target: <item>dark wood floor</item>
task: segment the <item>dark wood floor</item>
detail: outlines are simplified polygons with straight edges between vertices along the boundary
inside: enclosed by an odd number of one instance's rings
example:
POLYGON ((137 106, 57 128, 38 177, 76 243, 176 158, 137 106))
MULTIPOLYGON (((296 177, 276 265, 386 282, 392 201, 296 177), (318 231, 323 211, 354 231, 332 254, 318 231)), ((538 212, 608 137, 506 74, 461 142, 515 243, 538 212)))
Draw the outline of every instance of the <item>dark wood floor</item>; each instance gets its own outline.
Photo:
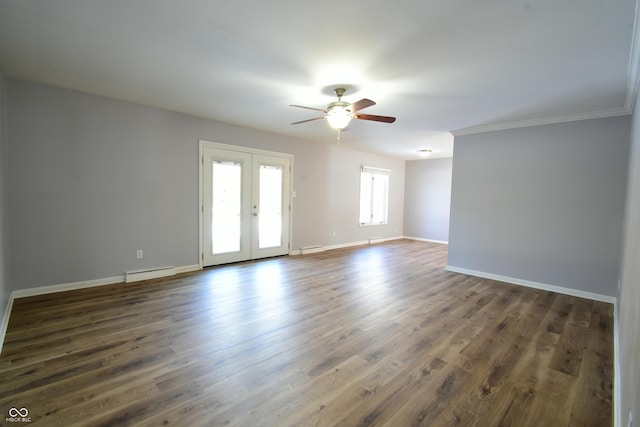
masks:
POLYGON ((456 426, 608 426, 612 424, 612 305, 444 271, 448 247, 424 242, 401 240, 375 245, 219 267, 162 280, 113 285, 15 300, 0 363, 0 424, 19 425, 8 421, 10 408, 27 408, 32 425, 57 426, 87 425, 262 426, 456 426))

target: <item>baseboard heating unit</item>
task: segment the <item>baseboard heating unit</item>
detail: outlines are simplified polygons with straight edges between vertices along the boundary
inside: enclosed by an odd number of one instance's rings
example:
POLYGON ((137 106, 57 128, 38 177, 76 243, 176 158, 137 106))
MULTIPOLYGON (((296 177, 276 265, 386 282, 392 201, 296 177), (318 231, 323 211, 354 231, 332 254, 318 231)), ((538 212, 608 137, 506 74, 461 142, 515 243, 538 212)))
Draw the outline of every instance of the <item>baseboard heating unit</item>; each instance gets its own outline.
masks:
POLYGON ((309 254, 314 253, 321 252, 325 251, 322 245, 312 245, 314 246, 301 247, 300 249, 300 253, 303 254, 309 254))
POLYGON ((175 267, 171 266, 162 267, 150 269, 130 271, 125 273, 125 282, 127 283, 157 278, 175 275, 176 271, 175 267))

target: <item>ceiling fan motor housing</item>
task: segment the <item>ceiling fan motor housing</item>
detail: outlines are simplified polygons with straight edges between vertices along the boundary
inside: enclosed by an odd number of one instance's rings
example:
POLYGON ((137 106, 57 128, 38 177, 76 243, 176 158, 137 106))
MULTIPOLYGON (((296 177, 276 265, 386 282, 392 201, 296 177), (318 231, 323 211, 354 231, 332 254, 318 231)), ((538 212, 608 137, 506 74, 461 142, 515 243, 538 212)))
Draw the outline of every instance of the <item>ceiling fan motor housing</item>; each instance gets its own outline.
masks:
POLYGON ((349 108, 351 105, 350 103, 342 101, 335 101, 337 102, 333 102, 328 105, 327 110, 329 112, 333 110, 345 110, 351 113, 351 109, 349 108))

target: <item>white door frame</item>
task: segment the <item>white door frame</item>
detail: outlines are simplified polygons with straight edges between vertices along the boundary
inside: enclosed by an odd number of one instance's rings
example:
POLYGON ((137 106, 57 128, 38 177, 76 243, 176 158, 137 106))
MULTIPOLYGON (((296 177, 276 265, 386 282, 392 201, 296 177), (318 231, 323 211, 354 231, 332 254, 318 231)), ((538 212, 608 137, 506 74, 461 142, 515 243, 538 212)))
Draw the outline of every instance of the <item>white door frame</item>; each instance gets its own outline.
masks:
MULTIPOLYGON (((291 154, 264 150, 247 147, 225 144, 204 140, 199 140, 199 145, 198 166, 199 172, 198 189, 199 205, 198 209, 199 217, 198 224, 199 222, 199 267, 204 268, 203 228, 204 212, 203 190, 204 168, 204 148, 220 149, 239 152, 253 154, 284 158, 289 160, 290 164, 290 176, 293 177, 293 155, 291 154)), ((288 187, 283 190, 289 192, 289 209, 288 234, 289 255, 291 253, 292 225, 293 220, 292 199, 292 191, 293 179, 289 179, 288 187)))

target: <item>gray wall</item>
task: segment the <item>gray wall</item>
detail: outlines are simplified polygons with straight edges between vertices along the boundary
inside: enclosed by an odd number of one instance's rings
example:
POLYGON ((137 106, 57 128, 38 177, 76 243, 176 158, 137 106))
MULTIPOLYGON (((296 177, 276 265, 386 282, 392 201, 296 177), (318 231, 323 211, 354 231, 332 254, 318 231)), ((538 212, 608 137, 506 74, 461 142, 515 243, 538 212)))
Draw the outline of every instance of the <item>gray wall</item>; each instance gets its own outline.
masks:
POLYGON ((456 137, 454 148, 449 255, 450 266, 615 297, 617 288, 630 135, 630 117, 625 116, 523 128, 456 137))
POLYGON ((404 184, 404 161, 349 150, 347 138, 338 147, 329 132, 327 144, 311 142, 91 95, 11 79, 7 79, 7 116, 9 155, 9 207, 11 280, 15 289, 20 289, 119 276, 128 270, 168 265, 181 266, 198 264, 198 140, 204 140, 290 153, 294 155, 293 189, 298 195, 293 201, 292 249, 314 245, 341 245, 375 236, 387 238, 402 235, 404 184), (362 163, 392 169, 390 225, 371 228, 358 226, 359 167, 362 163), (135 259, 136 249, 144 249, 144 259, 135 259))
POLYGON ((617 297, 617 315, 619 339, 618 359, 620 370, 618 378, 621 392, 620 403, 621 426, 628 426, 628 413, 633 412, 634 425, 640 425, 640 269, 640 103, 637 98, 632 123, 631 146, 629 161, 628 186, 627 194, 625 220, 623 249, 621 267, 621 284, 617 297))
POLYGON ((364 241, 373 237, 381 237, 402 236, 403 224, 405 174, 405 161, 395 159, 383 159, 378 156, 366 153, 348 150, 344 150, 339 146, 334 144, 329 146, 328 161, 331 167, 327 169, 321 179, 326 180, 326 187, 330 189, 327 201, 328 206, 314 206, 325 214, 326 231, 329 245, 338 245, 344 242, 355 242, 364 241), (388 225, 359 226, 360 165, 367 165, 391 169, 389 180, 389 200, 388 225))
POLYGON ((11 290, 8 269, 8 246, 9 242, 8 227, 8 218, 7 211, 8 207, 7 188, 7 174, 8 170, 7 151, 6 124, 5 115, 6 111, 5 102, 6 82, 2 72, 0 69, 0 324, 4 318, 8 300, 11 290))
POLYGON ((449 238, 449 223, 451 188, 452 158, 407 161, 405 172, 405 187, 404 232, 405 236, 410 237, 443 242, 447 242, 449 238))

